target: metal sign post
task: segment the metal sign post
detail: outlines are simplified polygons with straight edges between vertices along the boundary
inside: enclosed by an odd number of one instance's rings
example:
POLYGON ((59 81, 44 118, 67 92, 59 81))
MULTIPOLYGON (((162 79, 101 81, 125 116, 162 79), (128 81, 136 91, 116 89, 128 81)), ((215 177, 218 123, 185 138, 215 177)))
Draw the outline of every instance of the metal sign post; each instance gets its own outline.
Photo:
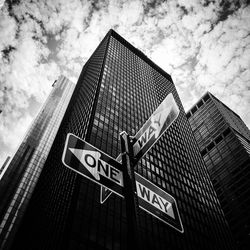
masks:
MULTIPOLYGON (((136 134, 133 138, 133 164, 136 165, 137 163, 150 149, 159 139, 163 134, 171 125, 177 118, 180 112, 179 108, 176 102, 172 93, 170 93, 162 102, 157 108, 146 122, 136 134)), ((101 198, 100 200, 102 204, 111 194, 111 190, 107 190, 104 186, 101 189, 101 198)), ((117 161, 120 161, 118 155, 117 161)))
POLYGON ((128 249, 142 249, 142 241, 138 229, 139 222, 138 215, 139 207, 149 213, 178 231, 182 233, 184 232, 176 201, 172 196, 138 174, 134 172, 134 167, 138 162, 159 139, 177 118, 180 111, 171 92, 157 108, 151 116, 134 137, 131 137, 124 131, 120 133, 121 147, 121 153, 116 160, 82 139, 70 133, 68 133, 62 158, 63 164, 69 168, 101 186, 101 191, 100 200, 102 204, 109 196, 113 192, 120 196, 125 198, 126 204, 127 225, 128 231, 128 249))
POLYGON ((127 236, 128 238, 128 242, 127 249, 131 250, 132 249, 141 249, 141 245, 140 236, 138 232, 138 211, 139 207, 138 204, 138 200, 136 192, 135 179, 133 160, 133 151, 131 142, 129 137, 127 133, 123 131, 120 134, 121 145, 122 157, 122 164, 124 168, 124 195, 126 204, 126 208, 127 224, 128 232, 127 236))

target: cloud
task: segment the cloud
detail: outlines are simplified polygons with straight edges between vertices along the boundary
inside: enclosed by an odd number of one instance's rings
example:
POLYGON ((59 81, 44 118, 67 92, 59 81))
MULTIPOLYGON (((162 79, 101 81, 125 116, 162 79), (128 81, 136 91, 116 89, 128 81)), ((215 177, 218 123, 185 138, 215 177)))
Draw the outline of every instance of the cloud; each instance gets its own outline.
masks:
POLYGON ((3 7, 5 0, 0 0, 0 9, 3 7))
MULTIPOLYGON (((30 1, 26 0, 11 6, 8 10, 6 3, 2 8, 0 16, 0 106, 1 112, 0 139, 7 149, 13 148, 14 144, 6 145, 7 137, 3 135, 14 129, 15 121, 25 124, 32 120, 30 114, 35 114, 35 109, 30 107, 35 103, 37 107, 44 101, 50 90, 52 83, 61 72, 75 82, 82 67, 110 28, 114 29, 121 35, 135 46, 141 50, 157 64, 171 74, 186 110, 208 89, 240 115, 250 127, 250 115, 247 109, 250 105, 249 90, 250 67, 249 56, 250 52, 249 23, 250 10, 245 1, 227 1, 227 5, 220 1, 195 1, 179 0, 159 1, 151 0, 111 1, 58 0, 30 1)), ((19 138, 18 132, 12 132, 19 138)))
POLYGON ((15 40, 15 36, 17 28, 17 26, 14 20, 9 15, 6 9, 7 8, 3 8, 0 13, 0 35, 1 39, 0 46, 0 51, 1 51, 7 47, 11 46, 15 46, 16 41, 15 40))
MULTIPOLYGON (((230 96, 237 95, 240 100, 243 97, 247 97, 250 79, 249 77, 250 63, 248 56, 250 52, 250 29, 249 25, 250 7, 239 9, 239 10, 232 15, 231 18, 219 23, 214 28, 211 32, 203 36, 201 40, 203 45, 198 56, 198 63, 195 69, 195 73, 197 77, 197 81, 196 85, 200 85, 204 88, 211 87, 213 92, 220 98, 227 93, 227 102, 230 103, 230 96)), ((241 110, 240 113, 244 113, 241 110)))
MULTIPOLYGON (((49 91, 49 86, 51 85, 51 81, 56 78, 59 72, 58 68, 54 62, 50 62, 42 63, 48 56, 50 52, 44 44, 37 40, 33 38, 34 34, 41 27, 37 27, 37 24, 31 20, 27 23, 22 24, 21 28, 20 28, 18 37, 15 42, 16 43, 15 48, 8 56, 9 60, 6 64, 6 60, 2 61, 3 70, 2 71, 2 85, 9 90, 4 93, 6 95, 13 93, 11 92, 20 93, 24 93, 28 96, 34 96, 40 102, 44 101, 45 98, 49 91)), ((24 102, 19 102, 13 97, 12 103, 21 108, 26 108, 24 102)), ((6 103, 2 103, 2 105, 6 106, 6 103)))
POLYGON ((1 147, 0 154, 0 165, 3 163, 7 156, 12 156, 13 152, 17 149, 17 147, 21 142, 23 137, 32 121, 32 117, 29 114, 25 113, 25 114, 18 118, 14 116, 8 117, 8 120, 4 119, 1 116, 0 125, 0 149, 1 147))
POLYGON ((122 5, 119 1, 112 0, 114 1, 110 1, 108 8, 108 12, 109 16, 107 16, 111 19, 112 23, 111 21, 112 24, 116 23, 120 26, 124 28, 126 28, 130 27, 134 25, 140 25, 143 15, 143 9, 142 2, 140 1, 123 1, 122 5))
POLYGON ((93 5, 85 5, 84 10, 78 6, 77 9, 81 9, 81 18, 79 19, 82 25, 82 29, 77 28, 75 25, 75 16, 72 17, 72 21, 61 34, 62 42, 59 47, 58 57, 61 65, 69 65, 75 74, 79 75, 84 62, 86 62, 92 53, 106 34, 110 28, 116 27, 121 34, 124 34, 129 29, 131 30, 134 25, 139 25, 142 20, 143 12, 143 7, 141 1, 124 1, 120 2, 114 1, 107 2, 98 2, 93 5))
POLYGON ((171 74, 178 90, 184 105, 187 110, 207 89, 224 101, 227 105, 240 114, 245 121, 250 125, 250 119, 246 107, 249 106, 249 56, 249 48, 250 44, 249 31, 249 18, 250 14, 249 7, 243 3, 236 8, 234 3, 229 4, 227 11, 227 15, 223 12, 225 7, 216 2, 211 2, 208 4, 192 1, 179 1, 176 3, 169 1, 157 5, 154 10, 151 10, 144 20, 150 26, 150 32, 145 33, 145 38, 149 39, 155 37, 151 34, 156 32, 161 39, 153 39, 146 52, 158 65, 171 74))
POLYGON ((53 62, 47 60, 50 53, 49 49, 45 46, 46 38, 43 33, 42 26, 33 18, 26 13, 18 22, 12 15, 8 14, 6 7, 3 7, 0 17, 1 21, 0 34, 1 38, 0 45, 1 50, 0 59, 0 109, 2 109, 0 127, 0 134, 1 156, 5 152, 9 152, 13 151, 32 119, 28 113, 34 113, 34 109, 31 106, 31 99, 34 98, 37 103, 43 103, 50 90, 50 86, 60 73, 59 67, 53 62))

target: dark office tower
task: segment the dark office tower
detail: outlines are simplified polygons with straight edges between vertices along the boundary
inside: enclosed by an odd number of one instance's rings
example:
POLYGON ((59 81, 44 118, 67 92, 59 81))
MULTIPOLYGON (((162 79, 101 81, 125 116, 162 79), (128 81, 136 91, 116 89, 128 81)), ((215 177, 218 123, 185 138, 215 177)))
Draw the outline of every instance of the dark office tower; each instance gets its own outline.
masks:
POLYGON ((203 157, 210 176, 224 212, 234 236, 240 249, 249 249, 250 243, 250 154, 250 131, 238 115, 210 93, 206 93, 191 109, 187 114, 187 116, 203 157))
POLYGON ((231 238, 221 209, 194 137, 175 87, 170 76, 115 32, 111 30, 105 37, 84 66, 69 104, 30 201, 19 231, 14 241, 13 249, 100 249, 104 250, 127 249, 127 221, 125 200, 113 193, 104 204, 100 204, 100 186, 63 165, 62 158, 65 141, 68 133, 72 133, 85 140, 114 158, 118 156, 121 151, 119 137, 119 133, 124 130, 131 135, 135 135, 145 122, 168 94, 172 93, 179 107, 180 112, 178 117, 166 132, 139 163, 135 171, 163 190, 167 192, 176 199, 184 229, 183 234, 141 209, 138 210, 138 226, 141 239, 141 249, 191 249, 233 249, 231 238))
MULTIPOLYGON (((30 127, 15 154, 4 172, 0 181, 0 249, 8 249, 9 243, 13 242, 13 238, 19 226, 21 220, 26 210, 27 205, 33 192, 35 186, 43 168, 47 157, 56 135, 60 124, 74 89, 75 85, 66 78, 62 76, 60 76, 53 88, 48 98, 30 127)), ((46 198, 42 200, 46 203, 46 198)))

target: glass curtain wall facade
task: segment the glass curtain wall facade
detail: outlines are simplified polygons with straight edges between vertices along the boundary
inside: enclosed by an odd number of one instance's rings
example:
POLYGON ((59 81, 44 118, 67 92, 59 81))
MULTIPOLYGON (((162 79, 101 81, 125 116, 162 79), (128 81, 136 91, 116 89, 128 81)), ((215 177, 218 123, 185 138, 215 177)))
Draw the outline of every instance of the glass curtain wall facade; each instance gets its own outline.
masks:
POLYGON ((238 115, 229 108, 210 93, 206 93, 192 108, 187 114, 188 119, 190 123, 204 160, 215 189, 228 222, 238 245, 239 249, 249 249, 250 243, 250 165, 250 131, 238 115))
POLYGON ((63 76, 60 76, 53 88, 50 94, 25 136, 13 157, 4 172, 0 181, 0 249, 8 249, 9 245, 13 240, 15 233, 18 229, 21 220, 28 204, 49 152, 70 99, 75 85, 63 76))
POLYGON ((10 156, 7 156, 7 157, 0 169, 0 179, 1 179, 5 171, 7 166, 10 159, 10 156))
POLYGON ((180 109, 180 115, 174 123, 155 145, 139 163, 135 170, 156 185, 175 197, 184 229, 184 233, 179 232, 165 224, 143 210, 139 210, 139 232, 142 238, 142 249, 200 249, 234 249, 230 234, 217 198, 211 183, 205 166, 175 87, 170 76, 157 66, 142 53, 132 46, 114 31, 110 30, 83 68, 71 100, 31 199, 21 227, 15 240, 14 249, 22 248, 31 249, 127 249, 127 221, 125 207, 125 200, 113 194, 109 198, 104 204, 100 204, 100 186, 66 168, 61 161, 64 146, 67 134, 72 133, 90 143, 115 158, 120 154, 119 132, 126 130, 131 136, 135 134, 169 93, 172 93, 180 109))

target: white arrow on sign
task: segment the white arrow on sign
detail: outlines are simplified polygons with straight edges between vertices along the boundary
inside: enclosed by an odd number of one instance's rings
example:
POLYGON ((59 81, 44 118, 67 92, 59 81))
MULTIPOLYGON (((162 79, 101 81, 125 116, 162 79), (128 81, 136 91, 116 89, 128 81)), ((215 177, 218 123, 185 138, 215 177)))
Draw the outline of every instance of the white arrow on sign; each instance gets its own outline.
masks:
POLYGON ((78 159, 82 164, 96 180, 100 181, 100 175, 101 175, 107 178, 121 186, 123 186, 123 179, 122 172, 119 170, 114 168, 110 165, 104 161, 100 159, 101 155, 101 153, 97 151, 78 149, 72 148, 68 148, 78 159))
POLYGON ((100 176, 98 171, 97 170, 97 166, 96 161, 97 163, 100 159, 101 155, 99 152, 95 151, 78 149, 73 148, 69 148, 69 149, 78 159, 89 172, 96 180, 100 180, 100 176))
POLYGON ((99 149, 88 143, 86 141, 71 133, 68 133, 66 139, 64 149, 62 156, 62 163, 67 167, 75 172, 96 183, 107 188, 118 195, 123 197, 124 190, 123 171, 122 166, 119 162, 99 149))

